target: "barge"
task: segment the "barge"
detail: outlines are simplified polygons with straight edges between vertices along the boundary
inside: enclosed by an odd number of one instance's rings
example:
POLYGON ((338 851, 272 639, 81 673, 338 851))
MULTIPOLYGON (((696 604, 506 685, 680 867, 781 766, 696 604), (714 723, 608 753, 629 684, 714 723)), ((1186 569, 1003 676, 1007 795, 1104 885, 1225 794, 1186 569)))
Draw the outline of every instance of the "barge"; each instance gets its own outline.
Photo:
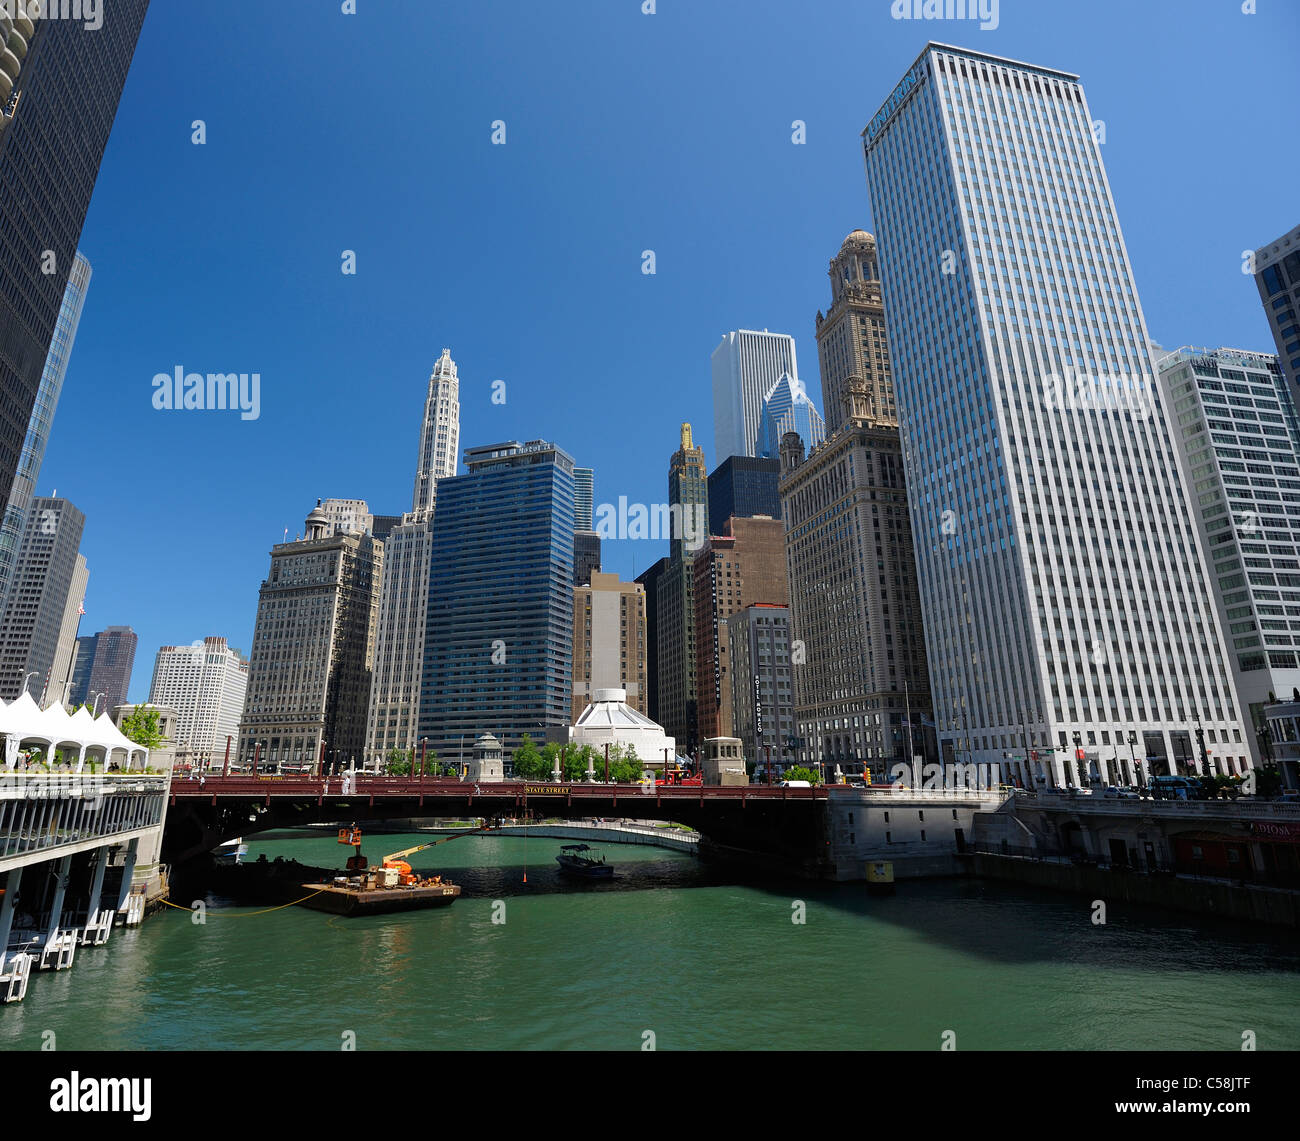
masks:
POLYGON ((331 883, 305 883, 301 885, 303 891, 313 893, 297 902, 299 906, 343 916, 352 917, 449 906, 459 897, 462 888, 439 877, 406 884, 388 883, 382 873, 358 877, 337 877, 331 883))

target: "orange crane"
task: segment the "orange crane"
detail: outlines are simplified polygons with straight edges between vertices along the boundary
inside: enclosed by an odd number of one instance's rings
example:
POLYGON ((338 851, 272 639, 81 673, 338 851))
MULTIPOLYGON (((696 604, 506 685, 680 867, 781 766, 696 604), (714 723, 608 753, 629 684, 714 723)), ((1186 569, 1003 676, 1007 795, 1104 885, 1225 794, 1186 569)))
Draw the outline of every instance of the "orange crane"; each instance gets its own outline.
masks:
MULTIPOLYGON (((494 822, 490 820, 483 827, 458 833, 418 845, 384 856, 381 863, 381 868, 396 870, 398 874, 398 882, 404 886, 416 883, 418 879, 412 872, 411 865, 404 859, 409 855, 461 837, 491 830, 494 822)), ((338 829, 338 843, 353 845, 356 854, 348 859, 346 866, 348 871, 366 871, 367 861, 360 851, 362 831, 354 825, 351 829, 344 828, 338 829)), ((437 876, 434 882, 441 882, 441 878, 437 876)))

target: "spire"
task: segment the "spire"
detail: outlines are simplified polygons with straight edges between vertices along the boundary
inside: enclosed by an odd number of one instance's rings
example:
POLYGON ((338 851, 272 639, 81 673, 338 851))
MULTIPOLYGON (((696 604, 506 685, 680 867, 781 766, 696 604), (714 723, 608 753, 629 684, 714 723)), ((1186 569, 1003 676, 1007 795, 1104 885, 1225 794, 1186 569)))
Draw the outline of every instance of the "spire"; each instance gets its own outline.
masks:
POLYGON ((686 451, 692 449, 692 430, 689 422, 683 422, 681 426, 681 450, 686 451))

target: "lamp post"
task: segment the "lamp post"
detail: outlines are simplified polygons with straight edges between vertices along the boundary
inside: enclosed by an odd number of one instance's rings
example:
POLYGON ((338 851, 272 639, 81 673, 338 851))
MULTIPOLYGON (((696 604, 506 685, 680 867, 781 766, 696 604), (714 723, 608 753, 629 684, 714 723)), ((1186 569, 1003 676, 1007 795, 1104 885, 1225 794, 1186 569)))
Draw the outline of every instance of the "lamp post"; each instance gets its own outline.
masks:
POLYGON ((40 671, 32 671, 25 676, 21 693, 27 691, 27 685, 30 678, 37 675, 40 671))
POLYGON ((1205 735, 1201 720, 1198 713, 1196 720, 1196 733, 1198 744, 1198 750, 1201 755, 1201 761, 1202 775, 1208 775, 1209 771, 1209 762, 1208 753, 1205 743, 1205 735))
POLYGON ((92 716, 97 716, 99 699, 103 697, 106 691, 101 691, 95 695, 95 699, 92 716))

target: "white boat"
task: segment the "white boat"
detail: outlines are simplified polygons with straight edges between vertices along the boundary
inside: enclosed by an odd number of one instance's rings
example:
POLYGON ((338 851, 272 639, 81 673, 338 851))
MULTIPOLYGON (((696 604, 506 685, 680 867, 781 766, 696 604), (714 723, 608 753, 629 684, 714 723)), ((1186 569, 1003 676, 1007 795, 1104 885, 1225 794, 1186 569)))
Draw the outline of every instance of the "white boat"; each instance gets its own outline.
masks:
POLYGON ((213 852, 214 863, 221 866, 238 864, 242 862, 242 858, 247 854, 248 846, 240 838, 236 838, 219 845, 213 852))

